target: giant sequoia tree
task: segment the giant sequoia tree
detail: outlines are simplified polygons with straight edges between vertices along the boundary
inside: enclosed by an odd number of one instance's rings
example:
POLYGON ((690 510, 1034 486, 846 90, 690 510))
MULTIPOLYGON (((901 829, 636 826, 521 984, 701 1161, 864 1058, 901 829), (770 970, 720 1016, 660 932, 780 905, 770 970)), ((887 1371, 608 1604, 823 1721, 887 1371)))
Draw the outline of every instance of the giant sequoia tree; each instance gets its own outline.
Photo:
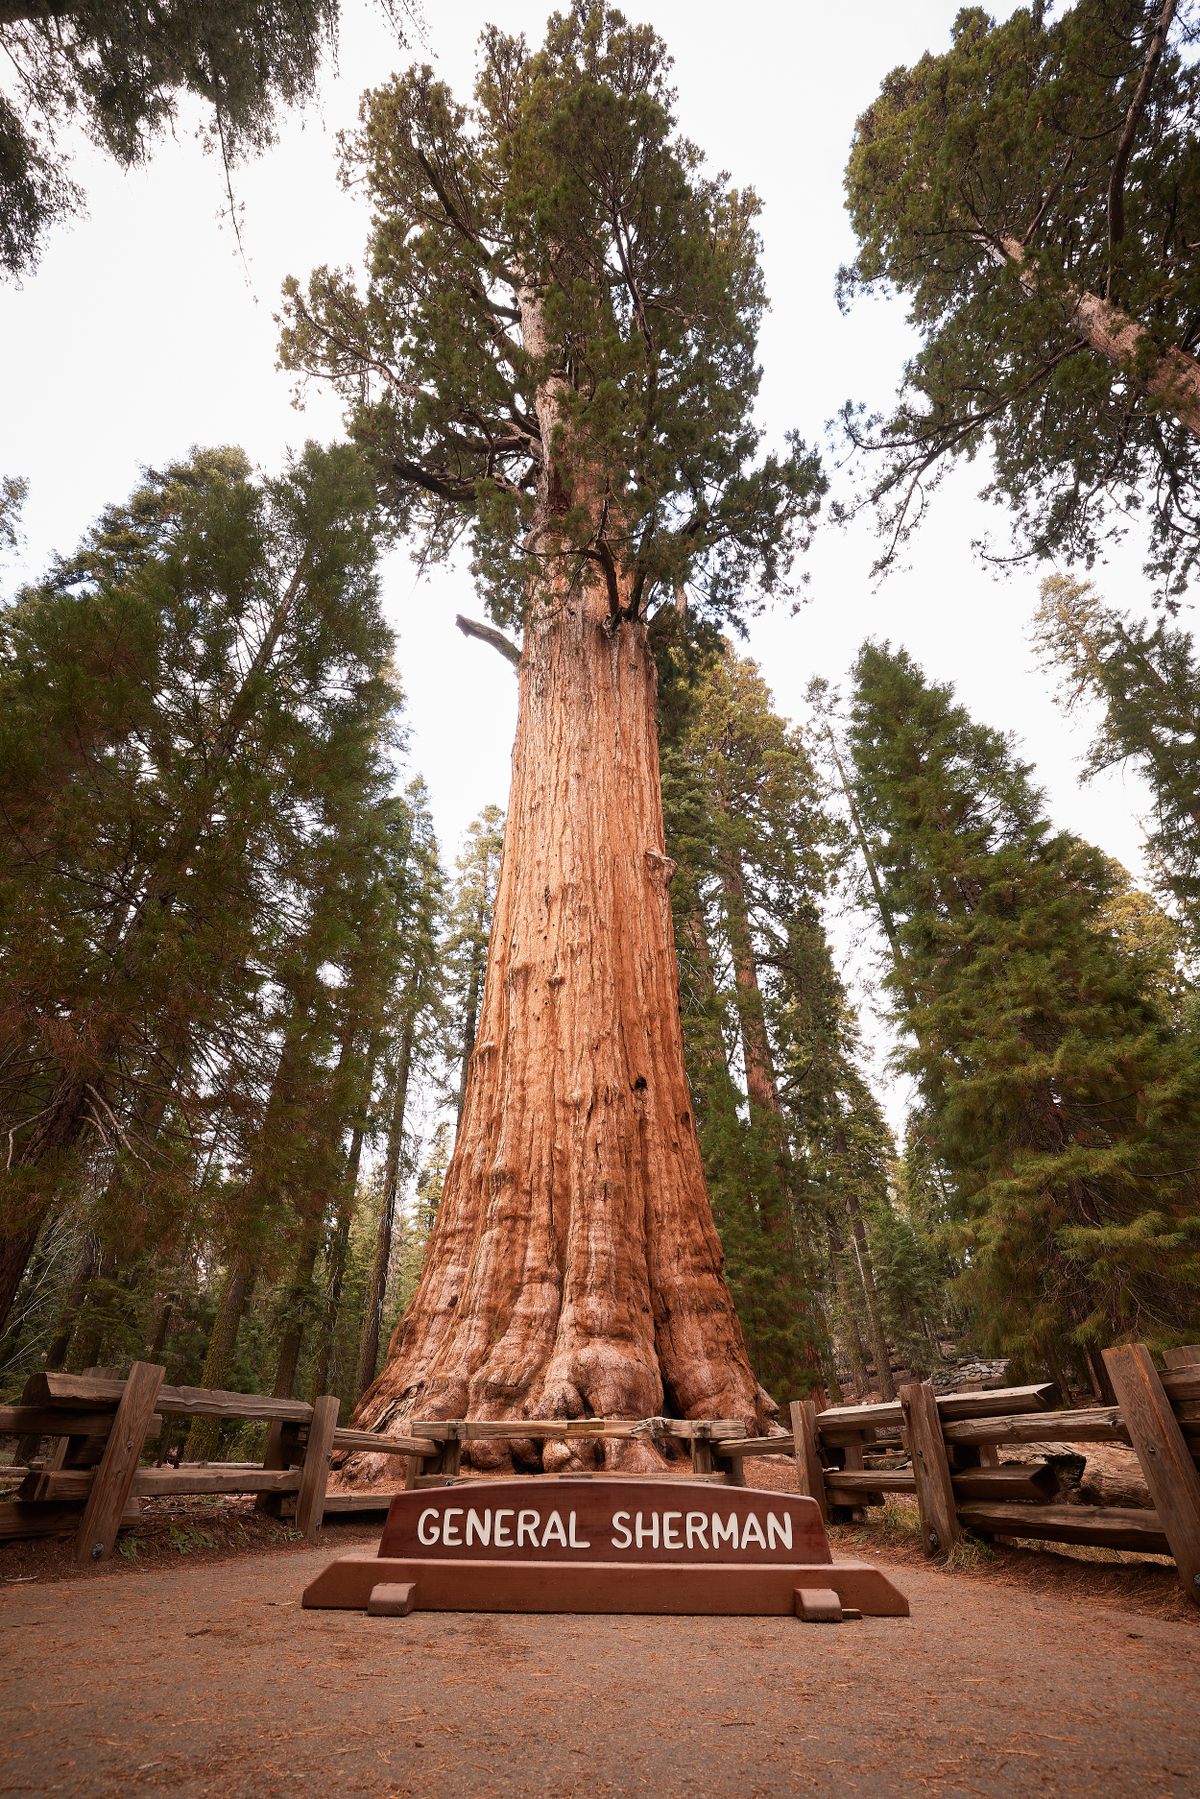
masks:
POLYGON ((361 1414, 374 1427, 416 1407, 431 1415, 730 1414, 752 1421, 764 1408, 724 1282, 684 1074, 660 792, 648 612, 687 577, 699 608, 719 618, 781 584, 816 501, 820 474, 801 444, 757 461, 755 336, 763 304, 752 195, 730 191, 674 129, 665 48, 651 30, 583 0, 551 21, 539 52, 493 28, 485 33, 474 105, 463 106, 423 67, 367 96, 345 174, 364 183, 375 207, 366 290, 327 268, 288 288, 283 359, 294 370, 331 381, 345 400, 350 433, 373 463, 383 505, 429 557, 445 554, 466 530, 493 622, 522 632, 519 708, 511 794, 486 979, 461 1124, 421 1282, 361 1414))
POLYGON ((874 431, 850 408, 851 434, 880 451, 882 467, 872 486, 893 545, 923 509, 925 493, 949 462, 989 448, 995 468, 989 491, 1024 522, 1032 551, 1090 554, 1106 529, 1121 529, 1139 506, 1149 515, 1156 567, 1179 592, 1197 556, 1200 447, 1200 68, 1193 53, 1200 15, 1193 0, 1077 0, 1065 10, 1032 4, 997 25, 981 7, 963 8, 948 52, 893 71, 859 122, 847 176, 848 203, 860 248, 842 278, 844 294, 879 288, 905 293, 923 343, 906 369, 897 407, 874 431))

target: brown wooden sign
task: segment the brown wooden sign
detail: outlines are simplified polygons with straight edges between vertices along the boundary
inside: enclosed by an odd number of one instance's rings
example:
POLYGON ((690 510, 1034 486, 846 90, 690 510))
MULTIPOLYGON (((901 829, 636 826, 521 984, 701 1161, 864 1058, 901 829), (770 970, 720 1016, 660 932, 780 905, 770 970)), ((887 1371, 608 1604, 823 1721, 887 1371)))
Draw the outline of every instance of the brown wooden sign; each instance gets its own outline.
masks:
POLYGON ((463 1481, 445 1488, 404 1492, 393 1499, 378 1555, 339 1557, 304 1592, 305 1606, 362 1608, 386 1616, 421 1610, 760 1614, 797 1612, 801 1617, 839 1617, 843 1608, 885 1615, 907 1615, 908 1604, 879 1571, 860 1562, 833 1562, 817 1504, 808 1497, 749 1489, 613 1476, 555 1480, 463 1481))

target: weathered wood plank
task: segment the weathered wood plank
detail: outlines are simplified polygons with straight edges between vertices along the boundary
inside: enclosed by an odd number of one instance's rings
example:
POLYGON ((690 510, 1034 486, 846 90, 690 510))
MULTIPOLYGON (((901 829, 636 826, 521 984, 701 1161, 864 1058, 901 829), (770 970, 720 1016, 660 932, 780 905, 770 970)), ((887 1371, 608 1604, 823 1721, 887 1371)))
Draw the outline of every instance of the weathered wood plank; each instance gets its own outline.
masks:
MULTIPOLYGON (((944 1422, 989 1417, 1017 1412, 1049 1409, 1057 1395, 1057 1388, 1050 1382, 974 1393, 955 1393, 936 1396, 937 1413, 944 1422)), ((899 1399, 889 1402, 828 1407, 818 1414, 818 1426, 823 1439, 833 1444, 841 1440, 833 1433, 848 1430, 856 1434, 866 1429, 898 1425, 904 1421, 899 1399)))
POLYGON ((316 1540, 322 1520, 334 1437, 336 1433, 340 1400, 335 1396, 321 1396, 314 1401, 296 1507, 296 1527, 307 1540, 316 1540))
MULTIPOLYGON (((73 1536, 77 1533, 80 1521, 79 1504, 29 1504, 18 1501, 0 1502, 0 1542, 49 1535, 73 1536)), ((120 1528, 127 1528, 138 1521, 140 1507, 135 1499, 127 1505, 120 1519, 120 1528)))
POLYGON ((945 1441, 952 1443, 1020 1443, 1070 1441, 1129 1443, 1128 1433, 1118 1407, 1093 1407, 1078 1410, 1022 1414, 945 1423, 942 1428, 945 1441))
POLYGON ((633 1420, 590 1418, 573 1420, 521 1419, 497 1420, 426 1420, 406 1418, 402 1422, 413 1436, 441 1441, 499 1441, 525 1437, 535 1440, 600 1439, 622 1440, 659 1434, 688 1441, 697 1436, 713 1442, 744 1437, 744 1425, 733 1419, 691 1420, 671 1419, 633 1420))
POLYGON ((727 1440, 729 1449, 735 1449, 740 1456, 794 1455, 795 1451, 794 1435, 788 1433, 727 1440))
POLYGON ((1167 1372, 1160 1377, 1162 1387, 1172 1405, 1200 1400, 1200 1365, 1167 1372))
POLYGON ((1168 1371, 1180 1371, 1200 1364, 1200 1345, 1190 1345, 1165 1350, 1163 1357, 1165 1366, 1168 1371))
POLYGON ((794 1446, 794 1454, 798 1491, 814 1499, 819 1507, 823 1521, 828 1522, 828 1502, 817 1428, 818 1411, 812 1400, 796 1400, 789 1405, 789 1418, 794 1446))
POLYGON ((99 1465, 94 1473, 76 1539, 76 1561, 102 1560, 111 1554, 129 1498, 148 1429, 165 1376, 165 1367, 146 1363, 135 1363, 129 1372, 99 1465))
POLYGON ((952 1470, 951 1481, 957 1504, 966 1499, 1045 1503, 1060 1490, 1054 1469, 1044 1462, 1036 1463, 1009 1463, 952 1470))
POLYGON ((911 1384, 900 1389, 899 1402, 902 1407, 924 1541, 928 1554, 947 1555, 962 1533, 955 1511, 955 1500, 935 1392, 928 1382, 911 1384))
POLYGON ((390 1507, 395 1491, 390 1489, 366 1489, 359 1491, 326 1490, 324 1514, 385 1513, 390 1507))
POLYGON ((1104 1361, 1142 1469, 1159 1520, 1176 1563, 1184 1591, 1200 1606, 1200 1478, 1161 1380, 1145 1345, 1121 1345, 1103 1351, 1104 1361))
POLYGON ((416 1456, 425 1459, 438 1455, 437 1445, 432 1439, 401 1436, 379 1435, 372 1432, 339 1427, 335 1433, 333 1446, 335 1450, 362 1450, 388 1455, 416 1456))
POLYGON ((916 1493, 916 1479, 910 1468, 884 1470, 854 1470, 826 1469, 824 1476, 827 1490, 832 1498, 835 1487, 850 1496, 847 1502, 854 1505, 864 1505, 863 1494, 892 1492, 916 1493))
POLYGON ((1060 1541, 1169 1555, 1166 1536, 1154 1511, 1144 1509, 1071 1505, 1028 1505, 990 1501, 967 1501, 959 1506, 959 1518, 971 1529, 1015 1538, 1060 1541))
MULTIPOLYGON (((188 1386, 162 1386, 157 1409, 161 1414, 175 1416, 199 1415, 252 1420, 285 1419, 307 1423, 313 1410, 306 1402, 256 1394, 242 1393, 188 1386)), ((24 1402, 40 1406, 63 1404, 81 1407, 117 1407, 127 1382, 117 1378, 46 1371, 31 1378, 25 1387, 24 1402)))
MULTIPOLYGON (((114 1417, 114 1410, 67 1411, 51 1406, 12 1405, 0 1407, 0 1435, 20 1435, 32 1438, 78 1436, 107 1436, 114 1417)), ((149 1421, 146 1438, 155 1437, 161 1433, 162 1415, 157 1413, 149 1421)))
MULTIPOLYGON (((134 1497, 200 1494, 280 1494, 298 1492, 301 1479, 301 1470, 265 1470, 259 1466, 231 1467, 218 1464, 138 1469, 132 1481, 131 1492, 134 1497)), ((35 1471, 28 1477, 18 1495, 19 1499, 32 1502, 57 1502, 85 1499, 94 1487, 97 1469, 35 1471)))

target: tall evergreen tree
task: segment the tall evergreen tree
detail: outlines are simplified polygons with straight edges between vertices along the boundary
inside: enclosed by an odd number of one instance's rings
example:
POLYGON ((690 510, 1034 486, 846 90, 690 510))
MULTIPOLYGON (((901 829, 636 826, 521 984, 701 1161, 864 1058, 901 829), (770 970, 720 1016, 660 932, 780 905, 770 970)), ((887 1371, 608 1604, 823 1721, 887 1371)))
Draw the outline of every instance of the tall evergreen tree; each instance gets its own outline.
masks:
POLYGON ((1132 762, 1150 783, 1154 801, 1154 825, 1147 841, 1151 859, 1187 928, 1194 947, 1200 948, 1200 666, 1190 633, 1160 618, 1152 623, 1132 619, 1105 604, 1090 583, 1055 574, 1043 580, 1035 639, 1045 659, 1061 675, 1063 703, 1069 708, 1085 697, 1101 704, 1103 714, 1085 764, 1086 775, 1132 762))
POLYGON ((188 1069, 192 1115, 215 1113, 232 1068, 258 1059, 259 996, 320 809, 331 784, 350 778, 394 702, 386 667, 391 642, 378 610, 372 496, 354 452, 308 448, 278 480, 256 480, 239 451, 205 452, 149 478, 128 504, 108 511, 80 551, 0 615, 0 1038, 0 1117, 11 1148, 0 1252, 0 1316, 7 1309, 42 1224, 90 1155, 137 1159, 139 1129, 188 1069))
POLYGON ((859 806, 874 847, 906 961, 910 988, 897 994, 897 1013, 917 1039, 909 1058, 933 1121, 938 1155, 950 1167, 965 1215, 965 1285, 979 1332, 997 1349, 1059 1372, 1073 1355, 1084 1354, 1097 1374, 1097 1346, 1134 1331, 1153 1338, 1193 1316, 1200 1270, 1197 1150, 1200 1145, 1200 1096, 1192 1047, 1171 1034, 1140 962, 1124 952, 1102 916, 1113 889, 1109 868, 1098 852, 1049 826, 1041 796, 1007 738, 971 720, 947 687, 928 682, 906 653, 868 644, 858 659, 851 735, 859 806))
MULTIPOLYGON (((302 375, 331 382, 345 403, 351 436, 373 460, 381 503, 430 558, 446 553, 466 528, 494 624, 522 632, 513 781, 479 1029, 456 1147, 421 1284, 362 1417, 380 1428, 405 1411, 641 1415, 664 1411, 766 1417, 721 1271, 684 1073, 663 841, 648 610, 688 578, 708 615, 729 616, 783 585, 817 500, 819 470, 801 444, 757 460, 754 347, 764 300, 754 230, 756 200, 703 173, 699 152, 677 134, 662 42, 596 0, 580 0, 550 21, 540 50, 494 29, 484 34, 473 106, 462 106, 428 69, 414 69, 366 99, 362 130, 347 147, 347 175, 364 181, 374 206, 367 292, 328 268, 287 289, 282 360, 302 375)), ((654 1460, 650 1449, 616 1447, 603 1453, 654 1460)))
POLYGON ((860 247, 842 279, 843 298, 872 288, 905 293, 922 346, 906 367, 897 407, 888 419, 866 421, 847 407, 850 435, 878 451, 883 470, 872 483, 890 554, 923 511, 928 491, 951 462, 990 450, 988 493, 1023 523, 1030 552, 1091 558, 1105 535, 1120 535, 1137 509, 1150 519, 1153 564, 1168 586, 1182 593, 1200 550, 1197 506, 1200 466, 1200 275, 1193 246, 1200 237, 1200 68, 1192 51, 1200 17, 1193 0, 1078 0, 1065 8, 1020 7, 998 24, 978 5, 959 11, 949 51, 893 71, 859 122, 847 174, 848 203, 860 247))

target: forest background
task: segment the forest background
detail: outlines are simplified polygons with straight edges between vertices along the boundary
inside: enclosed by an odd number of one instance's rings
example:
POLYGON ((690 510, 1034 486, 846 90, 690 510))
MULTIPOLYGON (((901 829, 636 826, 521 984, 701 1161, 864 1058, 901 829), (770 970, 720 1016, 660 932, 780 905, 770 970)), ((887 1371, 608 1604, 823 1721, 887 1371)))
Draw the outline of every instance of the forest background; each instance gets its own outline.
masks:
MULTIPOLYGON (((283 276, 362 255, 362 197, 337 190, 333 134, 352 123, 361 90, 408 60, 379 12, 347 6, 339 30, 337 70, 324 71, 317 104, 282 120, 278 144, 235 171, 236 230, 219 216, 223 171, 193 140, 189 105, 144 168, 124 174, 81 145, 77 168, 87 192, 87 216, 52 233, 37 273, 0 295, 0 333, 22 351, 7 372, 0 469, 30 479, 23 544, 5 568, 6 590, 40 576, 54 552, 68 553, 105 506, 132 491, 142 466, 163 467, 197 445, 236 443, 266 472, 306 438, 339 436, 337 404, 317 394, 301 416, 291 409, 292 380, 276 368, 278 296, 283 276)), ((946 46, 954 5, 859 8, 852 60, 841 27, 817 9, 753 5, 734 27, 726 8, 657 3, 648 14, 675 54, 681 126, 738 185, 754 186, 763 199, 764 272, 772 303, 759 348, 765 375, 758 412, 770 443, 795 425, 811 438, 850 396, 885 405, 913 341, 899 300, 865 300, 844 317, 834 299, 835 270, 854 253, 840 186, 854 122, 892 66, 946 46)), ((983 535, 1001 557, 1011 549, 1004 513, 978 504, 979 467, 951 474, 900 567, 879 583, 870 574, 879 546, 868 522, 821 530, 803 568, 808 587, 797 614, 782 606, 751 622, 749 642, 784 719, 807 720, 806 686, 815 675, 843 684, 862 640, 875 635, 904 644, 931 680, 950 682, 973 717, 1019 733, 1055 820, 1144 877, 1141 819, 1149 807, 1145 788, 1126 766, 1079 781, 1091 724, 1083 707, 1068 721, 1054 703, 1054 680, 1029 649, 1028 630, 1044 565, 1002 576, 974 547, 983 535)), ((479 611, 465 567, 418 576, 401 546, 383 565, 384 612, 396 632, 409 733, 405 769, 427 781, 429 816, 447 866, 482 808, 505 803, 513 713, 512 681, 497 659, 455 633, 454 613, 479 611)), ((888 1061, 895 1042, 876 997, 881 951, 873 925, 835 893, 827 903, 828 928, 864 1023, 863 1040, 875 1088, 898 1135, 913 1091, 888 1061)), ((409 30, 414 54, 429 58, 457 91, 468 90, 478 29, 490 18, 539 40, 544 7, 457 4, 409 30)), ((413 1100, 407 1192, 437 1163, 436 1129, 454 1082, 443 1068, 413 1100)), ((1109 602, 1148 617, 1152 600, 1136 545, 1110 557, 1097 582, 1109 602)))

